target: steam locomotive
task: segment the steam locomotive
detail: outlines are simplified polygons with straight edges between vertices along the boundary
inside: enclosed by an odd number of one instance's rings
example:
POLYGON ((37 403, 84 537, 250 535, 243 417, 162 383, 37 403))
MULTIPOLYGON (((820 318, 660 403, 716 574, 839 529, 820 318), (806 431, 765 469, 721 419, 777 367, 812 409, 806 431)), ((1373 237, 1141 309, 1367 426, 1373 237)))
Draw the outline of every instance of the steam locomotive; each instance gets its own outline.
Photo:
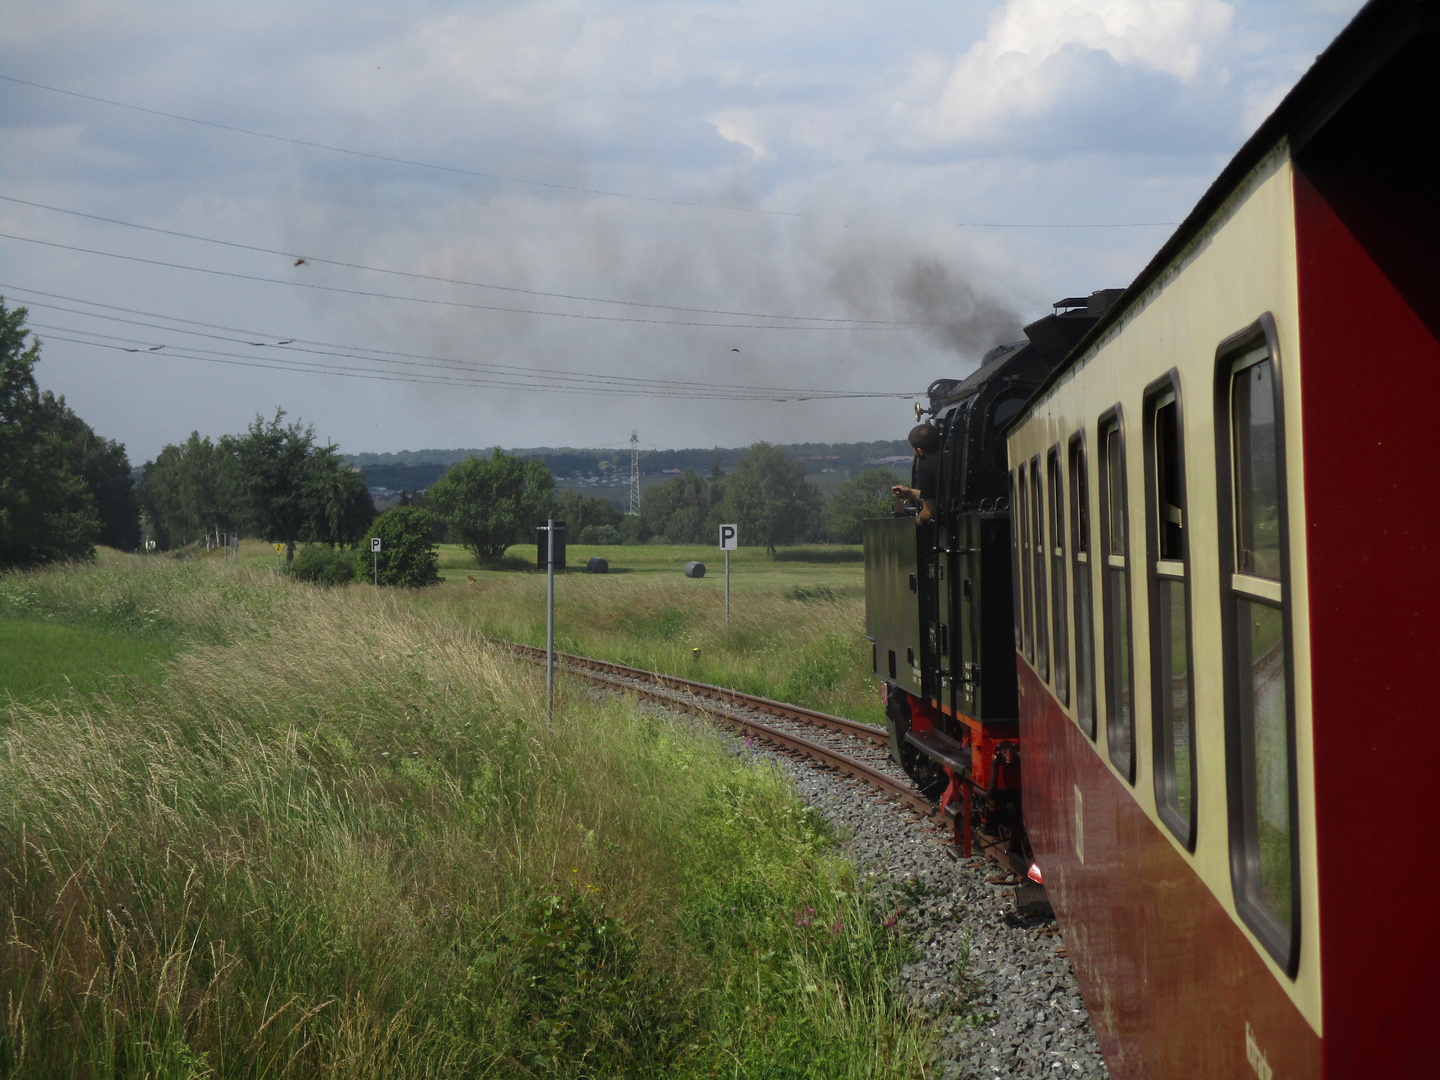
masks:
POLYGON ((1433 1071, 1434 956, 1440 955, 1440 866, 1432 827, 1440 814, 1440 734, 1432 675, 1440 645, 1439 503, 1434 457, 1440 362, 1440 9, 1434 0, 1371 0, 1256 132, 1130 287, 1062 301, 1020 341, 995 347, 968 379, 936 381, 921 407, 942 434, 939 496, 932 521, 903 516, 866 523, 866 619, 896 759, 920 788, 997 837, 1018 865, 1044 880, 1112 1077, 1416 1077, 1433 1071))
POLYGON ((875 673, 882 679, 893 756, 922 792, 947 806, 973 789, 985 794, 978 806, 985 826, 1008 843, 1019 862, 1029 852, 1019 814, 1020 764, 1013 602, 1014 563, 1011 539, 1011 494, 1004 430, 1034 394, 1123 291, 1112 289, 1057 301, 1052 314, 1024 327, 1025 339, 998 345, 985 354, 977 371, 963 380, 939 379, 928 388, 928 406, 917 406, 916 419, 926 416, 939 433, 939 495, 934 519, 917 525, 913 506, 900 510, 895 517, 864 522, 867 635, 872 643, 875 673))

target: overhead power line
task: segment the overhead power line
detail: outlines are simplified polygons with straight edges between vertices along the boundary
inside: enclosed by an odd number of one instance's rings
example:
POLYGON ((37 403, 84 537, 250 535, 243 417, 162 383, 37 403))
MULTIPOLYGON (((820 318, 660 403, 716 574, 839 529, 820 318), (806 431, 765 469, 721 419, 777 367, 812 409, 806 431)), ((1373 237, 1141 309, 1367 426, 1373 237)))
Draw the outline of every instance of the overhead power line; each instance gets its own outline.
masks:
POLYGON ((289 259, 302 258, 307 262, 434 282, 507 292, 523 295, 695 314, 805 322, 868 325, 928 326, 932 324, 891 320, 798 316, 693 307, 598 297, 550 291, 535 290, 366 265, 331 259, 296 250, 273 249, 133 222, 8 196, 0 195, 2 201, 134 229, 257 253, 280 256, 289 259))
POLYGON ((860 325, 845 323, 829 323, 817 325, 797 323, 743 323, 664 319, 519 308, 427 297, 408 296, 255 275, 101 250, 4 232, 0 232, 1 238, 63 250, 93 255, 141 264, 182 270, 234 279, 364 297, 370 299, 384 299, 446 307, 588 321, 626 323, 662 326, 725 329, 804 330, 875 330, 904 328, 915 324, 860 325))
MULTIPOLYGON (((167 357, 227 365, 372 380, 475 388, 506 389, 525 392, 616 395, 667 398, 793 403, 817 400, 872 399, 910 397, 914 394, 859 392, 797 392, 775 391, 769 394, 743 393, 716 393, 656 388, 649 389, 580 384, 575 382, 557 384, 542 380, 515 381, 482 378, 462 379, 438 375, 380 372, 316 362, 268 362, 212 350, 186 350, 139 348, 90 339, 109 335, 69 336, 63 328, 48 339, 156 358, 167 357)), ((70 330, 68 334, 86 334, 90 332, 70 330)))
MULTIPOLYGON (((647 203, 775 217, 807 218, 820 216, 803 211, 790 211, 614 191, 457 167, 300 139, 175 113, 66 89, 6 75, 0 75, 0 80, 56 94, 171 120, 301 147, 421 169, 536 187, 647 203)), ((1008 230, 1041 229, 1097 229, 1177 226, 1179 221, 1112 223, 1044 223, 952 222, 959 228, 1008 230)))
POLYGON ((25 298, 26 305, 110 322, 265 349, 263 361, 250 354, 157 342, 156 337, 138 338, 45 323, 29 323, 32 327, 69 336, 50 338, 133 353, 158 353, 179 358, 318 373, 535 391, 555 391, 730 400, 787 401, 858 398, 898 398, 915 396, 907 393, 735 384, 617 375, 482 361, 461 361, 450 358, 312 341, 137 310, 0 283, 0 289, 103 309, 102 313, 25 298), (219 334, 143 321, 151 318, 225 332, 219 334), (382 371, 326 362, 334 360, 356 360, 381 367, 382 371), (135 320, 104 312, 120 312, 141 317, 135 320))

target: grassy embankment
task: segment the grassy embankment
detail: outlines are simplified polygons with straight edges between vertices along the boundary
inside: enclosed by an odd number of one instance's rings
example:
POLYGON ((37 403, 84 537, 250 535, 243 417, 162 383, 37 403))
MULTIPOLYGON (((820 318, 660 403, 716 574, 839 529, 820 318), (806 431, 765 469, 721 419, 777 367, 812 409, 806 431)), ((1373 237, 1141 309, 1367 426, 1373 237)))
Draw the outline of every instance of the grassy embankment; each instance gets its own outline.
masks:
MULTIPOLYGON (((96 566, 0 578, 0 625, 41 656, 48 648, 32 629, 144 643, 144 656, 99 648, 108 683, 71 657, 70 684, 52 695, 35 685, 0 707, 0 1074, 32 1076, 626 1076, 881 1077, 922 1075, 928 1034, 888 989, 905 950, 878 921, 827 831, 774 774, 733 759, 713 737, 620 703, 564 694, 547 729, 538 673, 493 650, 475 630, 482 607, 517 616, 532 579, 512 576, 484 589, 461 581, 416 595, 354 587, 326 592, 273 577, 264 568, 106 556, 96 566)), ((601 606, 603 579, 566 579, 568 611, 601 606)), ((661 581, 644 611, 695 610, 661 581)))

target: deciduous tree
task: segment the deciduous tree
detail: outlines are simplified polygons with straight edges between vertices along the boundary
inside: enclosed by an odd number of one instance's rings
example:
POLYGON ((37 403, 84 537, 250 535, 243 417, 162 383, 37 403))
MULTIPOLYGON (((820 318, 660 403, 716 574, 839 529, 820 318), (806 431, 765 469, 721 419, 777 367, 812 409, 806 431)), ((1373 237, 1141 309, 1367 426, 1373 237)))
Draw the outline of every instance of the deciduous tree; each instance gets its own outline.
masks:
POLYGON ((157 545, 162 551, 200 541, 207 534, 238 531, 244 522, 245 512, 241 505, 233 440, 222 438, 218 443, 193 431, 185 443, 165 445, 156 458, 144 465, 141 488, 141 502, 154 528, 157 545))
POLYGON ((93 499, 99 526, 97 543, 125 551, 137 550, 141 539, 140 508, 128 455, 123 444, 99 435, 67 405, 64 397, 43 391, 39 403, 43 424, 57 432, 72 470, 81 476, 93 499))
POLYGON ((553 515, 556 520, 566 521, 567 534, 574 539, 587 527, 618 527, 623 515, 609 500, 584 495, 572 489, 560 492, 553 498, 553 515))
POLYGON ((287 561, 293 561, 296 541, 350 544, 357 541, 375 514, 362 474, 341 462, 336 445, 316 446, 313 427, 283 424, 284 411, 279 409, 269 422, 258 415, 245 434, 228 443, 233 449, 240 502, 252 527, 285 544, 287 561))
POLYGON ((646 491, 641 507, 642 528, 645 535, 659 537, 672 544, 692 544, 704 542, 708 535, 706 526, 715 494, 715 485, 699 475, 692 469, 686 469, 683 474, 651 487, 646 491))
POLYGON ((736 471, 727 478, 723 507, 724 516, 739 525, 741 538, 766 547, 772 556, 777 544, 788 544, 804 538, 818 518, 823 499, 817 488, 805 479, 805 463, 787 459, 779 448, 764 442, 753 445, 737 464, 736 471))
POLYGON ((553 475, 542 462, 509 454, 496 447, 488 458, 471 457, 451 467, 427 492, 430 506, 449 524, 448 539, 460 543, 479 560, 500 558, 507 546, 530 536, 542 509, 548 507, 554 487, 553 475))
POLYGON ((84 479, 70 461, 61 432, 44 404, 32 372, 40 357, 40 342, 32 337, 27 348, 26 308, 7 309, 0 297, 0 568, 31 566, 56 561, 91 557, 101 528, 94 499, 84 479))
POLYGON ((862 522, 867 519, 889 516, 893 502, 889 489, 899 481, 892 471, 881 468, 865 469, 840 485, 830 500, 825 513, 826 532, 830 540, 839 543, 859 543, 862 538, 862 522))

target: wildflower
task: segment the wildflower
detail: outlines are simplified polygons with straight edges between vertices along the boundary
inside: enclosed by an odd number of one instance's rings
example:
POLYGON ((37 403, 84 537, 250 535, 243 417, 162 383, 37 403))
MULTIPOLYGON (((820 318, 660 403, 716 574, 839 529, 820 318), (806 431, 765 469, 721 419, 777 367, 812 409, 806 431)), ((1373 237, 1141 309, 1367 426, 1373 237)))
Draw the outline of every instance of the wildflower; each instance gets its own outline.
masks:
POLYGON ((840 917, 838 915, 830 931, 832 936, 837 936, 844 931, 844 925, 840 917))

